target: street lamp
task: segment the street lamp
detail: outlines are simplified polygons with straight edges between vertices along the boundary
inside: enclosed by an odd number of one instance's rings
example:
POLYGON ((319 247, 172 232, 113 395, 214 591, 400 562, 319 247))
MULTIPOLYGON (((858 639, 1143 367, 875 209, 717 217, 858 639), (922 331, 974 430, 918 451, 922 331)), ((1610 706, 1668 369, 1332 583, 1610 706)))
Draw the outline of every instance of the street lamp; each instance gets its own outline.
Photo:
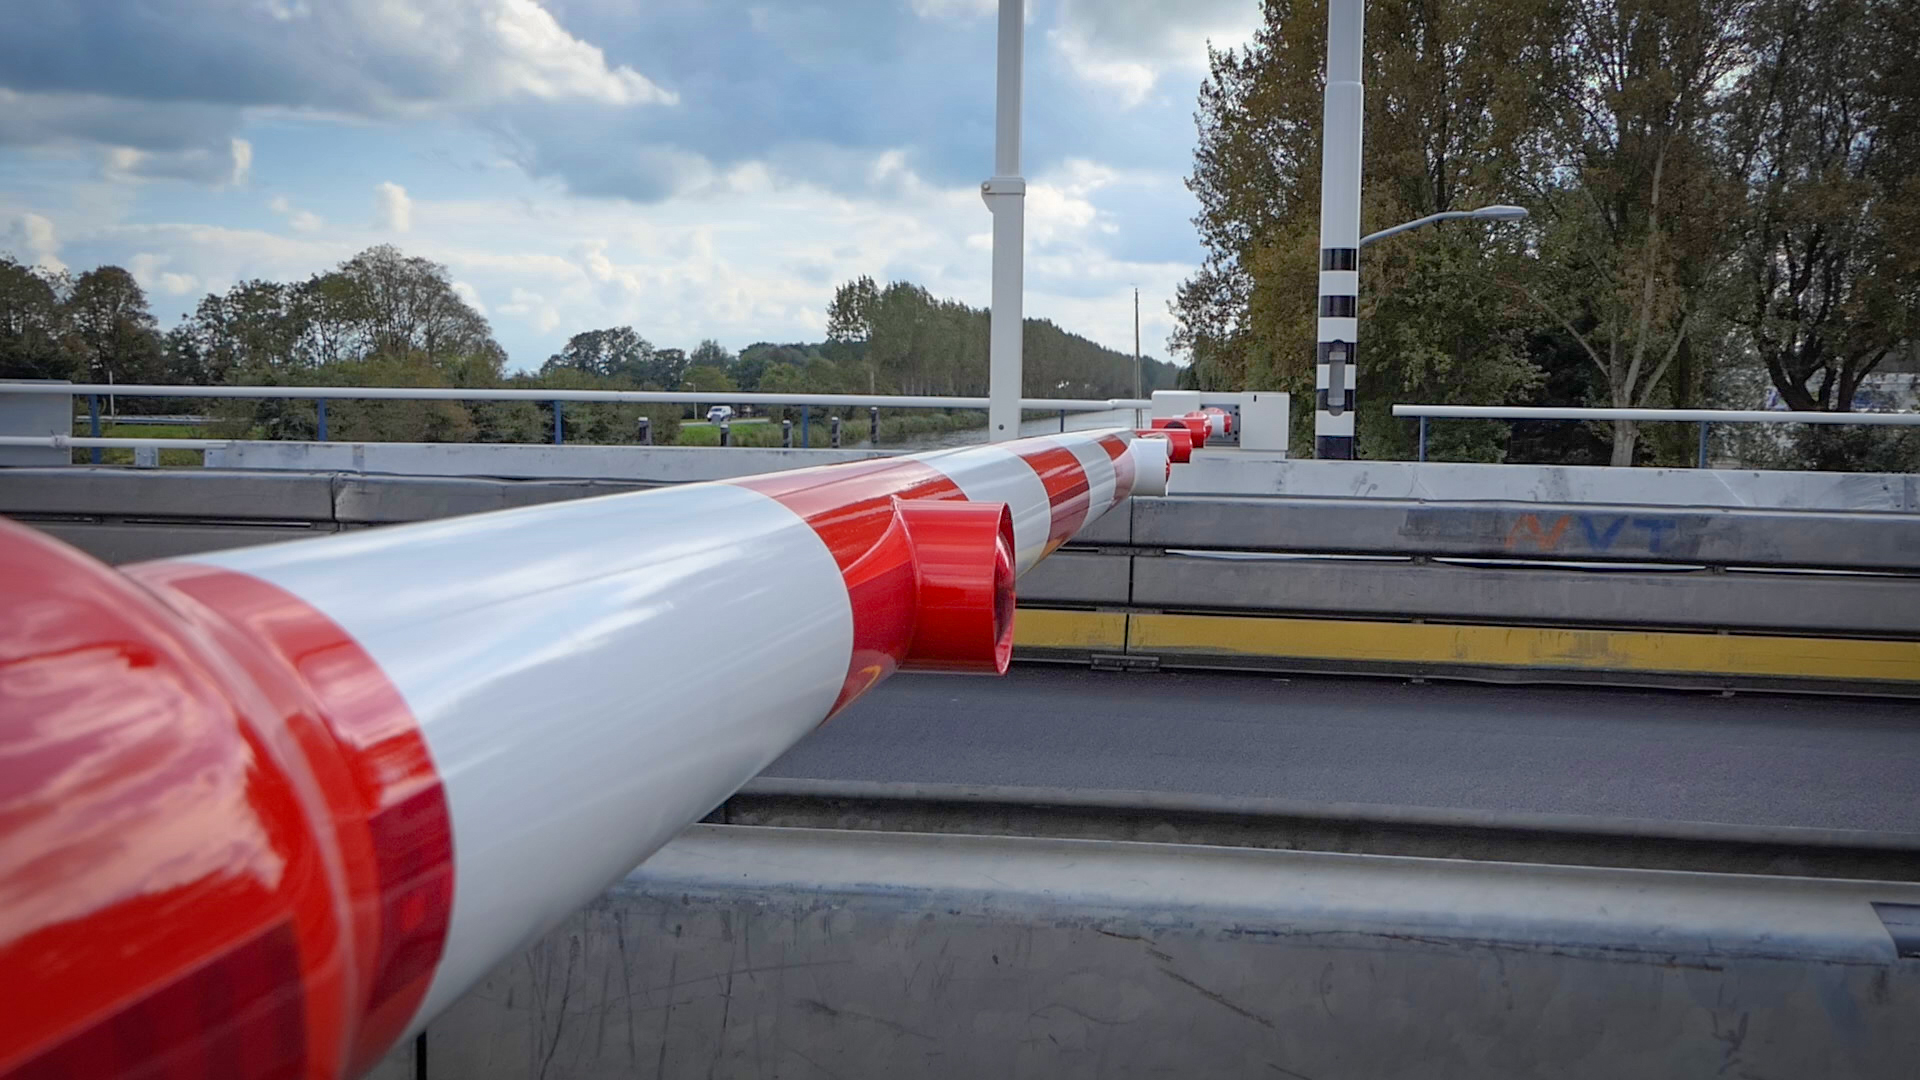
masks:
POLYGON ((1510 220, 1528 216, 1524 208, 1501 205, 1435 214, 1362 237, 1360 227, 1363 104, 1362 63, 1365 0, 1328 0, 1326 72, 1323 94, 1318 317, 1315 374, 1314 456, 1319 459, 1353 459, 1354 451, 1355 372, 1358 366, 1358 254, 1364 244, 1437 221, 1458 218, 1510 220))
POLYGON ((1357 309, 1363 110, 1362 59, 1364 0, 1329 0, 1327 8, 1328 31, 1322 138, 1320 262, 1315 379, 1315 458, 1348 459, 1354 458, 1353 375, 1358 362, 1357 309))
POLYGON ((1359 241, 1362 247, 1388 237, 1441 221, 1461 219, 1494 220, 1517 220, 1527 218, 1529 213, 1525 207, 1497 204, 1466 211, 1449 211, 1432 214, 1363 236, 1359 241))

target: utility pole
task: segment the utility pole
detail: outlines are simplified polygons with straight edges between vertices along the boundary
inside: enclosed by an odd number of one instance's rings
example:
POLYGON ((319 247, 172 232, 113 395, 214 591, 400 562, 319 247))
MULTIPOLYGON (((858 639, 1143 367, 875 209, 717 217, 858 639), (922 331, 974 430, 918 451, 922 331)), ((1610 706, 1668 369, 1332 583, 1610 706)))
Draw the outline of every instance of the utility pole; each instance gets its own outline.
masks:
POLYGON ((1020 139, 1024 0, 1000 0, 998 18, 995 174, 981 185, 982 196, 993 217, 989 375, 989 442, 1010 440, 1019 436, 1022 387, 1024 181, 1020 175, 1020 139))
POLYGON ((1328 11, 1328 47, 1323 119, 1320 261, 1316 371, 1315 458, 1351 460, 1354 456, 1354 417, 1357 352, 1357 308, 1363 106, 1362 65, 1363 45, 1363 0, 1330 0, 1328 11))
POLYGON ((1142 371, 1140 345, 1139 318, 1139 291, 1137 286, 1134 290, 1134 329, 1135 391, 1134 396, 1136 400, 1142 396, 1142 371))

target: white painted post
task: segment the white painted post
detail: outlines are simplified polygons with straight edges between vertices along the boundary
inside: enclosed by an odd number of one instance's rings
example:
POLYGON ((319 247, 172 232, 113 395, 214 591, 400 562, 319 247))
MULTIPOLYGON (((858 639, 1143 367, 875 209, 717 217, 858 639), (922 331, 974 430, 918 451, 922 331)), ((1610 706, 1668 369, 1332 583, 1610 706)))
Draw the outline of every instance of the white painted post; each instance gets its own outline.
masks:
POLYGON ((1351 460, 1354 456, 1354 409, 1357 366, 1357 310, 1363 104, 1362 72, 1363 0, 1329 0, 1327 73, 1324 97, 1318 338, 1316 363, 1315 458, 1351 460))
POLYGON ((993 217, 990 343, 989 441, 1003 441, 1019 437, 1022 384, 1024 181, 1020 174, 1020 133, 1024 0, 999 0, 995 174, 982 184, 982 196, 993 217))

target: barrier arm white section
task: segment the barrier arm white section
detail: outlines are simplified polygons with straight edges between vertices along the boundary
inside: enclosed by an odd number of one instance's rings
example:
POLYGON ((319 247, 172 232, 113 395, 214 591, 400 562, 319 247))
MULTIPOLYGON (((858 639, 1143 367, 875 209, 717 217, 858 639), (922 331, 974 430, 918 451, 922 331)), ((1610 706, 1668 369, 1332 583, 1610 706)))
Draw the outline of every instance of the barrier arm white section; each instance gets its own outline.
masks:
POLYGON ((110 569, 44 536, 0 521, 0 604, 34 628, 0 638, 0 760, 23 761, 0 833, 0 891, 19 915, 0 923, 0 955, 12 970, 40 971, 39 1011, 0 1029, 0 1076, 16 1068, 103 1077, 137 1074, 153 1054, 218 1038, 282 1047, 285 1016, 266 1010, 241 1033, 167 1029, 165 1046, 152 1043, 156 995, 231 995, 236 980, 300 1010, 306 1077, 348 1076, 427 1021, 499 962, 597 894, 894 669, 1004 672, 1011 647, 1014 576, 1134 492, 1164 493, 1168 441, 1114 429, 564 502, 110 569), (155 888, 202 898, 153 912, 143 905, 155 888), (123 1059, 86 1056, 107 1044, 125 1047, 123 1059))

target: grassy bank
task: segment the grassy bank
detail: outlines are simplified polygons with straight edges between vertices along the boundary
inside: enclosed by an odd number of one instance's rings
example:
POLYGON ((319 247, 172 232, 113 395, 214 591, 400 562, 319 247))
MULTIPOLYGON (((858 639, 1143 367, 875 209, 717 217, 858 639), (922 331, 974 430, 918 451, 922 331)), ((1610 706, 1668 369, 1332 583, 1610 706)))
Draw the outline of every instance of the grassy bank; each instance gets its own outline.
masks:
MULTIPOLYGON (((202 428, 190 426, 114 422, 102 419, 100 436, 108 438, 197 439, 212 437, 202 428)), ((159 457, 160 466, 198 466, 204 463, 204 451, 193 449, 171 450, 162 448, 159 457)), ((101 463, 109 465, 132 465, 134 461, 132 448, 103 448, 99 450, 101 463)), ((93 451, 89 448, 77 448, 72 451, 74 464, 91 464, 93 451)), ((90 437, 90 424, 85 418, 76 419, 73 434, 77 437, 90 437)))

